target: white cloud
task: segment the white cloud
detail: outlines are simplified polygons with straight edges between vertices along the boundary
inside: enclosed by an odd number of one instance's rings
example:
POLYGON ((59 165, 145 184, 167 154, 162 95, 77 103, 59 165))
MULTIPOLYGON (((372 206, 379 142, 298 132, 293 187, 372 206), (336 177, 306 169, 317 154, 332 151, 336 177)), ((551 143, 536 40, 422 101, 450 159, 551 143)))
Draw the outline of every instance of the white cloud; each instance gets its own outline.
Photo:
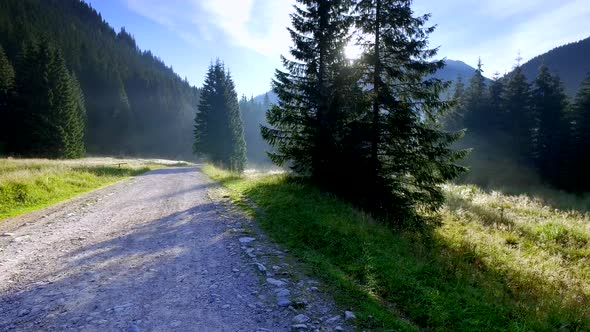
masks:
POLYGON ((128 8, 171 29, 187 41, 194 42, 200 38, 209 41, 214 41, 215 36, 220 33, 225 37, 224 41, 231 44, 251 49, 266 56, 274 56, 287 52, 291 42, 286 28, 290 22, 289 14, 295 1, 291 0, 172 0, 165 1, 153 0, 126 0, 128 8), (252 28, 256 24, 256 29, 252 28))
MULTIPOLYGON (((588 37, 590 33, 590 7, 587 0, 483 0, 476 2, 469 0, 415 0, 416 13, 432 12, 432 21, 440 26, 432 37, 432 45, 442 45, 440 55, 464 61, 475 65, 479 56, 483 59, 488 77, 495 71, 503 72, 511 69, 520 50, 524 61, 560 45, 588 37)), ((200 40, 223 43, 251 49, 261 54, 272 57, 287 53, 291 42, 286 28, 290 23, 289 15, 296 0, 125 0, 130 9, 171 29, 184 39, 195 44, 200 40)))
POLYGON ((252 49, 264 55, 270 56, 286 52, 291 42, 286 27, 290 25, 289 15, 295 2, 291 0, 231 0, 199 1, 195 2, 200 2, 205 12, 210 15, 209 23, 214 25, 221 29, 233 44, 252 49), (260 26, 257 32, 252 27, 255 23, 260 26))

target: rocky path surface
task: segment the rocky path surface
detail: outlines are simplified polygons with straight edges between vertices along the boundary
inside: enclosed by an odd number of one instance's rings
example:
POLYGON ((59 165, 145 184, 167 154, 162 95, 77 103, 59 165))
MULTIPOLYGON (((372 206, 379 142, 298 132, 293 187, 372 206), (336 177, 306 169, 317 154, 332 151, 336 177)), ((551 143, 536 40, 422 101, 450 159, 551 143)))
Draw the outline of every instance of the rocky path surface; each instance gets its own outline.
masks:
POLYGON ((157 170, 78 197, 49 208, 0 222, 0 331, 232 331, 349 330, 354 314, 337 309, 323 293, 321 285, 302 274, 289 254, 270 242, 226 201, 217 186, 196 168, 186 167, 157 170))

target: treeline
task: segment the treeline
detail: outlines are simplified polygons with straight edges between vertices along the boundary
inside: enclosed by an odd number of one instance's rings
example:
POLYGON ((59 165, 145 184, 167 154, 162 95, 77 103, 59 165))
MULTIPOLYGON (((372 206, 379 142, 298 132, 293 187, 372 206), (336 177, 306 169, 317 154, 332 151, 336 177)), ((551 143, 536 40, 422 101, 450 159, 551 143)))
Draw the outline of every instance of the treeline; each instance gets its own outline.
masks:
POLYGON ((426 24, 429 16, 415 16, 411 8, 411 1, 387 0, 299 0, 292 17, 291 35, 293 43, 289 58, 283 57, 284 71, 277 70, 272 89, 279 97, 279 103, 271 107, 267 114, 268 125, 262 128, 263 137, 276 149, 269 155, 277 165, 287 165, 298 174, 307 176, 318 186, 347 198, 377 215, 399 224, 422 222, 417 210, 434 210, 440 207, 444 198, 439 185, 455 177, 464 170, 455 163, 467 153, 453 150, 452 145, 463 133, 443 131, 439 125, 439 118, 454 105, 439 98, 450 84, 431 76, 444 66, 444 61, 432 61, 438 50, 428 47, 428 36, 434 29, 426 24), (362 46, 364 51, 359 60, 352 62, 345 58, 343 49, 351 40, 362 46), (352 30, 359 31, 353 36, 349 35, 352 30))
MULTIPOLYGON (((132 36, 123 29, 117 33, 106 23, 98 13, 87 4, 79 0, 2 0, 0 4, 0 43, 4 48, 9 63, 16 68, 16 78, 25 80, 27 76, 19 73, 18 59, 25 53, 25 48, 36 47, 51 49, 60 54, 71 76, 76 78, 84 95, 86 114, 84 143, 89 154, 130 155, 149 155, 176 158, 187 158, 191 156, 192 125, 200 92, 177 75, 159 59, 150 53, 139 49, 132 36)), ((0 152, 18 155, 36 155, 38 151, 27 149, 23 145, 20 150, 0 152)), ((7 123, 6 113, 1 113, 0 123, 7 123)), ((23 112, 11 116, 24 116, 23 112)))
MULTIPOLYGON (((575 98, 570 100, 559 77, 550 73, 547 66, 541 66, 538 76, 532 83, 528 82, 520 65, 503 78, 496 76, 490 84, 486 84, 481 62, 466 88, 460 81, 456 86, 453 97, 459 102, 453 112, 445 118, 445 126, 450 129, 468 128, 466 140, 474 149, 474 173, 485 172, 485 176, 478 178, 493 182, 494 177, 513 170, 501 167, 501 159, 507 159, 525 170, 534 171, 543 182, 569 191, 584 192, 590 190, 590 158, 588 153, 590 149, 590 73, 583 82, 575 98), (480 164, 488 163, 487 167, 480 164)), ((516 174, 511 178, 526 177, 526 174, 516 174)))
POLYGON ((17 62, 16 71, 14 70, 0 45, 0 118, 2 122, 0 129, 0 149, 19 155, 53 158, 79 158, 85 154, 84 137, 86 114, 83 94, 75 75, 67 70, 63 57, 58 50, 45 41, 38 44, 25 44, 17 62))

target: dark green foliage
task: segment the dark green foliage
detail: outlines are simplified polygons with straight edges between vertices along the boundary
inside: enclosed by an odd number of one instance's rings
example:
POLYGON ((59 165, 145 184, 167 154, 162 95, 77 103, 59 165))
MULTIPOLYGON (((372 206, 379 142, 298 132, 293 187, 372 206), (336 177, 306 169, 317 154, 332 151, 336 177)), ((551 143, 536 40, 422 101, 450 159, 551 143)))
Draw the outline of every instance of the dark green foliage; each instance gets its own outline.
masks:
POLYGON ((572 149, 568 150, 567 158, 572 161, 569 165, 567 181, 575 191, 586 192, 590 189, 590 72, 583 82, 576 96, 575 100, 570 142, 572 149))
POLYGON ((412 1, 380 0, 361 0, 357 2, 357 25, 362 33, 360 42, 366 49, 362 59, 366 90, 371 106, 371 133, 367 140, 370 144, 369 159, 369 203, 372 209, 393 217, 399 222, 411 222, 415 220, 415 207, 438 209, 444 201, 439 185, 457 176, 464 169, 454 163, 467 153, 451 149, 451 145, 462 136, 461 132, 450 133, 440 130, 436 124, 441 116, 452 108, 452 102, 442 101, 439 97, 450 83, 428 77, 444 66, 444 61, 429 61, 436 55, 437 49, 428 49, 428 36, 435 28, 425 26, 429 15, 415 17, 410 6, 412 1))
POLYGON ((455 118, 447 117, 443 123, 447 128, 458 128, 459 114, 464 114, 464 124, 468 131, 467 139, 460 145, 474 148, 474 152, 465 162, 473 171, 462 180, 489 186, 507 186, 514 185, 528 187, 549 184, 557 188, 578 192, 587 192, 590 188, 590 181, 587 176, 590 165, 587 151, 590 151, 590 117, 587 111, 590 104, 590 79, 585 79, 571 108, 560 77, 553 74, 548 66, 542 65, 532 86, 527 82, 522 66, 516 66, 512 72, 501 78, 497 74, 486 89, 485 81, 477 71, 469 86, 462 94, 460 85, 455 92, 455 97, 460 101, 455 110, 455 118))
POLYGON ((441 124, 443 128, 453 131, 459 130, 465 127, 464 120, 466 108, 465 107, 465 86, 462 77, 458 76, 455 82, 454 87, 453 93, 450 99, 455 103, 453 107, 441 120, 441 124))
POLYGON ((541 177, 549 183, 556 184, 560 179, 563 156, 563 147, 567 142, 564 136, 568 130, 567 124, 565 118, 565 113, 567 106, 567 99, 559 77, 551 75, 547 66, 542 66, 532 89, 532 107, 535 118, 534 142, 535 144, 535 163, 541 177))
POLYGON ((500 132, 500 126, 501 120, 505 115, 502 110, 503 103, 502 98, 502 94, 504 90, 504 81, 500 78, 498 73, 495 73, 492 81, 489 85, 488 90, 488 105, 487 105, 490 116, 488 126, 490 134, 500 132))
POLYGON ((503 109, 504 115, 500 126, 500 130, 511 138, 512 143, 511 148, 517 162, 524 165, 530 165, 532 161, 533 149, 532 139, 533 117, 531 107, 531 103, 530 86, 525 77, 519 64, 507 77, 502 94, 503 109))
POLYGON ((278 165, 288 164, 299 174, 310 176, 314 183, 325 189, 346 197, 377 214, 399 223, 416 221, 416 208, 436 209, 442 205, 443 196, 438 185, 456 176, 464 169, 454 162, 464 156, 466 151, 454 151, 450 146, 463 134, 444 132, 438 126, 441 115, 453 106, 452 102, 441 101, 439 97, 449 84, 431 76, 444 66, 444 61, 430 61, 437 49, 427 49, 427 36, 433 29, 424 27, 428 17, 414 17, 408 1, 377 0, 343 1, 300 1, 301 6, 292 16, 294 29, 290 31, 295 46, 292 50, 293 61, 282 58, 288 72, 277 71, 273 90, 278 96, 280 102, 268 111, 269 127, 263 127, 262 134, 277 150, 269 156, 278 165), (365 52, 361 60, 351 63, 343 58, 343 48, 349 40, 348 31, 354 21, 360 32, 357 36, 358 44, 364 46, 365 52))
POLYGON ((0 4, 0 42, 4 46, 9 59, 15 62, 24 41, 33 42, 48 39, 61 51, 69 70, 74 72, 84 93, 87 115, 87 130, 86 141, 89 152, 93 154, 150 155, 172 158, 187 158, 191 157, 192 125, 198 101, 198 90, 179 77, 167 66, 150 52, 140 50, 131 34, 124 29, 117 33, 103 19, 100 15, 86 3, 78 0, 2 0, 0 4))
POLYGON ((311 176, 317 183, 329 186, 334 178, 334 171, 339 165, 333 155, 338 149, 337 144, 340 133, 339 126, 343 111, 336 105, 340 91, 335 88, 336 81, 346 64, 343 49, 348 40, 347 35, 352 20, 346 15, 351 6, 349 0, 298 0, 300 6, 294 7, 295 13, 291 15, 293 28, 289 30, 294 46, 291 50, 292 60, 282 57, 283 64, 287 71, 277 70, 272 89, 278 95, 279 103, 270 107, 267 116, 269 126, 262 127, 262 136, 277 149, 269 154, 272 161, 281 166, 287 164, 297 173, 311 176))
POLYGON ((238 172, 243 172, 246 162, 246 145, 244 139, 244 132, 236 93, 233 81, 221 62, 217 60, 215 64, 211 65, 207 74, 198 107, 199 111, 196 115, 194 128, 195 142, 193 148, 195 152, 206 156, 213 162, 224 166, 238 172))
POLYGON ((9 119, 9 114, 12 101, 13 102, 15 82, 15 74, 12 65, 6 56, 4 49, 0 45, 0 155, 4 153, 5 151, 8 138, 9 129, 11 125, 9 119))
POLYGON ((489 131, 490 120, 492 119, 492 115, 490 111, 487 92, 486 80, 483 75, 483 65, 480 59, 477 68, 471 79, 469 86, 466 90, 463 103, 466 110, 464 124, 469 130, 468 135, 472 134, 479 136, 485 134, 489 131))
POLYGON ((84 142, 85 114, 84 99, 76 79, 68 71, 61 53, 46 40, 38 44, 26 44, 18 60, 16 80, 16 100, 9 117, 13 127, 8 143, 9 151, 18 155, 54 158, 79 158, 85 154, 84 142))

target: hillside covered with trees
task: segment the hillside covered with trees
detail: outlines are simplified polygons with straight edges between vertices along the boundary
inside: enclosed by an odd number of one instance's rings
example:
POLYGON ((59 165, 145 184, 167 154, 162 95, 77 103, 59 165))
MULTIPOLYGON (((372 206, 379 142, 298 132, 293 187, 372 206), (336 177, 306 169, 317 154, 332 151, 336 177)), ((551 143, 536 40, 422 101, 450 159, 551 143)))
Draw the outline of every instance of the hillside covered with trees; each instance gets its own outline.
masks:
POLYGON ((570 96, 575 96, 582 82, 585 78, 587 73, 590 72, 590 37, 583 40, 557 47, 543 54, 537 56, 522 65, 522 69, 527 79, 531 82, 539 75, 540 69, 543 65, 547 66, 551 74, 558 75, 563 82, 565 92, 570 96))
MULTIPOLYGON (((16 129, 19 122, 31 122, 34 117, 48 120, 50 110, 31 103, 48 103, 50 99, 44 93, 52 89, 29 89, 34 84, 33 80, 43 74, 39 57, 29 55, 39 51, 58 60, 53 61, 61 69, 64 82, 70 80, 74 90, 82 91, 77 101, 85 100, 85 126, 84 144, 88 153, 93 154, 158 156, 176 158, 186 158, 191 156, 193 122, 198 102, 199 90, 191 86, 150 52, 140 50, 131 35, 123 29, 117 33, 102 19, 101 15, 84 2, 77 0, 8 0, 0 2, 0 42, 8 60, 2 60, 2 107, 4 111, 8 102, 15 103, 11 113, 4 112, 0 113, 2 124, 16 129), (7 95, 6 82, 10 82, 9 76, 14 76, 16 83, 7 95), (25 109, 34 110, 33 118, 25 109)), ((48 134, 36 129, 29 128, 33 132, 19 136, 5 134, 0 139, 1 153, 13 155, 69 157, 75 155, 40 153, 29 147, 36 146, 35 135, 44 141, 48 134)), ((65 117, 54 113, 53 117, 65 117)), ((77 139, 82 140, 78 132, 77 139)))
POLYGON ((446 128, 452 130, 467 128, 466 138, 459 146, 474 148, 466 163, 472 168, 464 180, 468 182, 494 186, 522 186, 526 187, 546 185, 581 193, 590 190, 590 177, 587 171, 590 167, 588 156, 590 136, 590 71, 586 71, 586 77, 578 88, 574 97, 569 97, 560 76, 552 73, 548 66, 541 65, 536 76, 531 83, 527 78, 524 65, 517 64, 512 72, 502 77, 497 77, 489 84, 483 76, 483 68, 481 64, 466 86, 458 85, 455 89, 453 97, 457 100, 457 105, 446 117, 444 121, 446 128))

